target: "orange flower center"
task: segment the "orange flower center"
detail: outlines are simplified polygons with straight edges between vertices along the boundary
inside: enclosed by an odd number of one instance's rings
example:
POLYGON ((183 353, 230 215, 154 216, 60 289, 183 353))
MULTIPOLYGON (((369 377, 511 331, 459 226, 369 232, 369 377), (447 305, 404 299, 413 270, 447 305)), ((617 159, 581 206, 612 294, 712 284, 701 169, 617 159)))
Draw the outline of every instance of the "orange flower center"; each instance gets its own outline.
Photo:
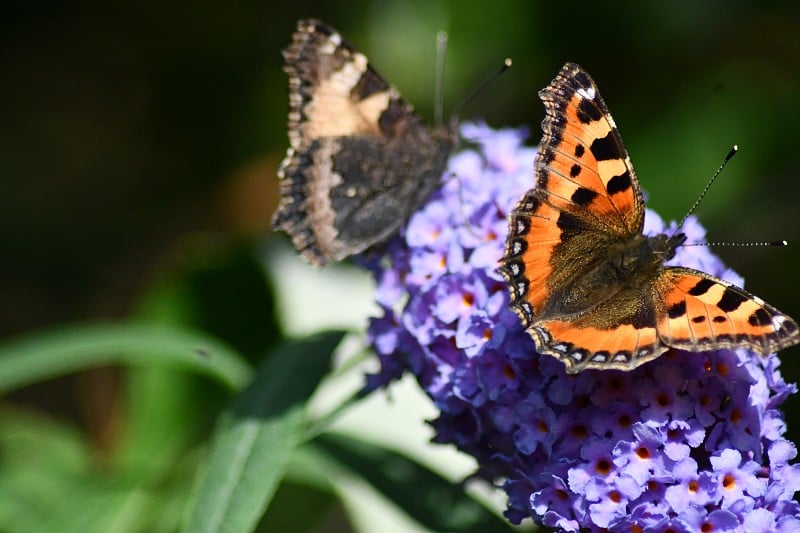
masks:
POLYGON ((596 471, 602 475, 606 475, 611 472, 612 465, 609 461, 605 459, 600 459, 596 464, 596 471))
POLYGON ((723 488, 727 490, 732 490, 734 489, 736 485, 736 481, 735 477, 731 474, 726 474, 723 479, 722 484, 723 488))

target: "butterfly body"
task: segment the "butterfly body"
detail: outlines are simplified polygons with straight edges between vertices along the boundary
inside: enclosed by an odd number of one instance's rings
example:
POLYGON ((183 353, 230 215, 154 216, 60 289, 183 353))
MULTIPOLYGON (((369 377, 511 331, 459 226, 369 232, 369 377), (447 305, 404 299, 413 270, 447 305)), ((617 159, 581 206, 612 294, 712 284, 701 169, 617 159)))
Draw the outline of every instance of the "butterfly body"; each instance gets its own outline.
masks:
POLYGON ((539 93, 547 113, 542 125, 544 133, 535 164, 536 186, 525 194, 511 214, 506 250, 501 269, 509 284, 512 305, 541 352, 563 360, 569 373, 591 368, 630 370, 673 348, 697 351, 743 347, 765 355, 800 341, 797 323, 759 298, 727 282, 697 270, 666 265, 687 238, 681 233, 644 236, 644 200, 633 167, 615 124, 591 77, 577 65, 567 63, 549 86, 539 93))
POLYGON ((584 257, 593 258, 592 262, 580 261, 570 261, 564 256, 565 263, 561 270, 565 273, 549 296, 543 303, 537 316, 540 320, 565 316, 579 316, 599 305, 610 303, 616 306, 615 312, 604 315, 590 315, 591 319, 601 322, 609 322, 610 317, 619 316, 626 310, 632 310, 638 306, 641 296, 640 288, 650 279, 659 275, 659 271, 664 269, 664 262, 674 257, 677 244, 685 240, 683 233, 672 237, 665 234, 649 237, 638 234, 627 240, 595 240, 591 243, 586 243, 584 257))
POLYGON ((288 232, 300 255, 314 265, 322 265, 360 252, 391 237, 438 186, 449 156, 456 143, 455 124, 429 129, 400 96, 370 65, 365 56, 358 52, 330 27, 317 20, 300 20, 290 46, 284 51, 285 69, 289 76, 289 150, 279 169, 281 201, 272 221, 274 228, 288 232))

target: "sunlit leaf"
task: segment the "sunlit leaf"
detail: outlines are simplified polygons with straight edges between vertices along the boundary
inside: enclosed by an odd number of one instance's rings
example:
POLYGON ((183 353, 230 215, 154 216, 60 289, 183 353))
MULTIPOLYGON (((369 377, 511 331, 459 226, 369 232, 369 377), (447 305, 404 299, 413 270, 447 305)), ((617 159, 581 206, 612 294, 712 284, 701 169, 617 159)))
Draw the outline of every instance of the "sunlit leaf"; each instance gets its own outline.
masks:
POLYGON ((284 344, 278 347, 259 370, 253 381, 237 398, 229 414, 221 421, 211 451, 208 467, 200 483, 186 529, 193 532, 214 531, 249 531, 258 523, 285 472, 294 450, 302 440, 307 421, 305 407, 307 401, 330 367, 332 353, 342 337, 342 333, 328 333, 284 344))
POLYGON ((41 333, 35 333, 0 345, 0 393, 4 393, 30 384, 77 371, 108 364, 153 365, 172 366, 207 375, 233 389, 241 387, 252 373, 249 367, 234 351, 215 340, 200 334, 172 328, 131 324, 102 324, 98 325, 79 326, 41 333))

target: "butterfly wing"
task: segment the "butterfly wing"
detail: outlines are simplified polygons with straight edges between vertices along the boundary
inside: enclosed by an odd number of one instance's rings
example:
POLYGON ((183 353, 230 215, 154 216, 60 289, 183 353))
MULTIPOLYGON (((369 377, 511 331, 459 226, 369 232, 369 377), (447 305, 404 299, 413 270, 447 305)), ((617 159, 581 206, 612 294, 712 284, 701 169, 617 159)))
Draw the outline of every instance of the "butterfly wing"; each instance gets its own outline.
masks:
POLYGON ((644 205, 642 194, 629 157, 617 128, 593 80, 580 66, 568 62, 561 70, 552 83, 538 94, 546 107, 546 117, 542 123, 543 137, 535 165, 536 187, 541 198, 556 208, 587 220, 594 226, 606 232, 623 235, 640 233, 643 227, 644 205))
MULTIPOLYGON (((526 193, 510 215, 509 232, 501 270, 510 285, 512 305, 527 327, 541 320, 578 311, 581 306, 588 307, 589 302, 573 297, 572 309, 565 309, 563 289, 574 285, 617 241, 632 238, 642 231, 644 216, 643 197, 625 147, 613 120, 593 80, 581 67, 568 62, 548 86, 539 93, 547 111, 542 126, 544 132, 535 163, 536 187, 526 193)), ((586 295, 587 299, 608 298, 612 294, 586 295)))
POLYGON ((630 370, 659 356, 669 348, 659 338, 657 328, 656 309, 651 299, 632 289, 623 289, 610 298, 599 303, 591 309, 572 315, 567 315, 537 321, 528 328, 535 341, 539 352, 553 356, 564 363, 568 373, 575 373, 588 369, 607 369, 630 370))
POLYGON ((641 287, 623 289, 613 297, 582 313, 537 322, 530 329, 540 352, 551 355, 564 362, 569 373, 590 369, 607 369, 630 370, 657 357, 669 348, 697 351, 744 348, 766 355, 800 342, 800 330, 794 320, 754 295, 725 281, 696 270, 669 266, 641 287))
POLYGON ((285 69, 289 77, 289 150, 279 170, 281 201, 272 221, 275 228, 289 233, 297 250, 312 264, 321 265, 359 252, 390 237, 438 185, 456 137, 452 131, 443 129, 429 130, 398 93, 370 65, 365 56, 354 49, 332 28, 316 20, 301 20, 289 47, 284 51, 285 69))
POLYGON ((692 269, 675 267, 664 269, 655 284, 653 294, 657 298, 658 318, 657 325, 658 335, 663 343, 672 347, 693 351, 703 351, 727 348, 746 348, 763 355, 768 354, 800 342, 797 322, 757 297, 725 281, 692 269))
POLYGON ((383 135, 379 126, 380 117, 391 103, 397 108, 396 113, 411 114, 411 108, 403 102, 396 90, 387 83, 370 65, 366 57, 357 51, 332 28, 317 20, 300 20, 290 45, 283 53, 285 64, 284 68, 289 78, 289 133, 290 147, 296 151, 304 151, 315 139, 363 134, 383 135))

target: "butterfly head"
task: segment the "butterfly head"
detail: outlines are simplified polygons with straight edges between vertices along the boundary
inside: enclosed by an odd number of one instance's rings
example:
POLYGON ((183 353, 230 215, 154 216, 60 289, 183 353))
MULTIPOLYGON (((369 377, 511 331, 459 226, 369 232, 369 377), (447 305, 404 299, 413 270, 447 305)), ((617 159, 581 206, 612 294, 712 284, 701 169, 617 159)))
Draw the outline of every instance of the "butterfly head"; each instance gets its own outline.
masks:
POLYGON ((609 264, 613 269, 615 273, 614 279, 621 280, 634 280, 640 278, 644 272, 649 275, 663 268, 664 264, 675 256, 677 247, 684 243, 687 237, 682 233, 670 235, 664 233, 653 236, 640 235, 626 242, 621 242, 609 247, 609 264))
POLYGON ((676 249, 684 243, 687 238, 684 233, 678 232, 671 235, 665 234, 660 234, 648 238, 648 247, 653 254, 663 263, 675 257, 676 249))

